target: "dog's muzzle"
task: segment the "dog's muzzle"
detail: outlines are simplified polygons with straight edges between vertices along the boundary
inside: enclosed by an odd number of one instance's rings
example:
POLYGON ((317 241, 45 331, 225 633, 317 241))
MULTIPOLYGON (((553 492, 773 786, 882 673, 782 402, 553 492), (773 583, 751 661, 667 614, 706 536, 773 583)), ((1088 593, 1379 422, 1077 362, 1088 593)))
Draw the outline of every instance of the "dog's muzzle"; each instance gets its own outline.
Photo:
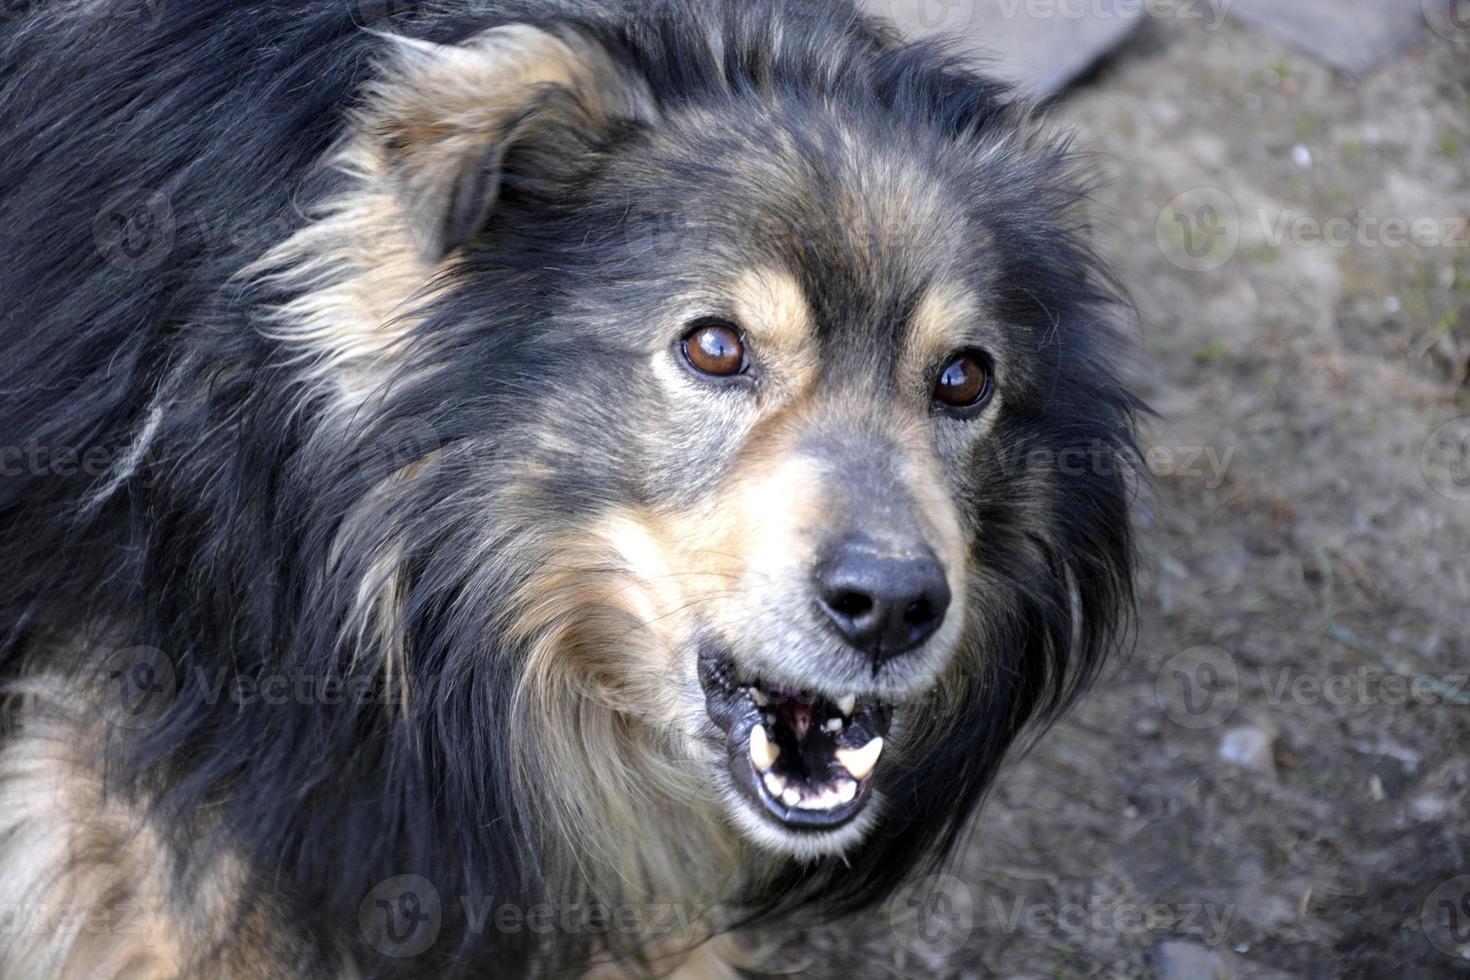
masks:
POLYGON ((829 831, 850 822, 869 802, 874 772, 882 753, 891 718, 891 707, 851 695, 832 698, 766 685, 758 679, 740 680, 730 658, 709 652, 701 658, 700 673, 710 717, 727 735, 727 761, 734 786, 773 821, 790 831, 829 831))

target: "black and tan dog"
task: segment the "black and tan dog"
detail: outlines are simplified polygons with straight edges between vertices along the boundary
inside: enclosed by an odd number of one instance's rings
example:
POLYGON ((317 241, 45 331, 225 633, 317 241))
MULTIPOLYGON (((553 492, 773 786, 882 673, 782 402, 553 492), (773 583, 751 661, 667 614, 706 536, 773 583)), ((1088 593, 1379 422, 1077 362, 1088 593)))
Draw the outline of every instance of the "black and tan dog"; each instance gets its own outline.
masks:
POLYGON ((1134 404, 1115 374, 1115 294, 1081 238, 1080 189, 1067 149, 1005 90, 927 46, 907 46, 839 0, 515 0, 392 9, 337 0, 59 0, 8 12, 0 47, 0 346, 0 667, 5 685, 0 754, 0 977, 627 976, 716 966, 708 938, 799 914, 835 915, 872 904, 953 845, 1009 746, 1083 686, 1118 633, 1130 604, 1129 475, 1134 404))

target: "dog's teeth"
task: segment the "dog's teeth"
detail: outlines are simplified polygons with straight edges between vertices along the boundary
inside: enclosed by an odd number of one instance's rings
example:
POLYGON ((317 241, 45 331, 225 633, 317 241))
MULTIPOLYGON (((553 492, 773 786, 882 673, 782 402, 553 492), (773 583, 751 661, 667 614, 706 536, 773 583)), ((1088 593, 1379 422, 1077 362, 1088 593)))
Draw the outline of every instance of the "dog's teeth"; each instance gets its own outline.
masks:
POLYGON ((802 795, 798 789, 792 787, 785 790, 781 797, 786 806, 791 807, 797 806, 802 800, 802 795))
POLYGON ((859 749, 839 749, 835 754, 838 762, 857 780, 861 780, 871 773, 877 762, 883 748, 883 738, 876 737, 859 749))
POLYGON ((854 712, 856 705, 856 696, 850 694, 838 698, 836 701, 837 706, 844 716, 850 717, 854 712))
POLYGON ((765 712, 763 716, 764 719, 767 724, 774 726, 776 722, 776 716, 774 712, 765 712))
POLYGON ((755 704, 762 707, 766 706, 769 702, 767 696, 758 688, 750 688, 750 695, 755 704))
POLYGON ((764 772, 770 769, 779 756, 780 752, 779 748, 771 744, 763 726, 757 725, 751 729, 749 741, 749 751, 751 759, 759 771, 764 772))
POLYGON ((839 794, 835 789, 827 788, 819 795, 802 799, 799 805, 799 809, 810 810, 830 810, 836 807, 841 802, 839 794))
POLYGON ((849 803, 855 798, 858 787, 856 781, 843 779, 839 781, 837 788, 837 795, 840 803, 844 804, 849 803))
POLYGON ((824 730, 829 733, 835 733, 839 732, 843 729, 844 725, 843 719, 839 717, 835 717, 828 720, 824 725, 824 730))
POLYGON ((786 790, 785 780, 780 776, 771 772, 764 774, 764 785, 772 797, 777 798, 781 798, 786 790))

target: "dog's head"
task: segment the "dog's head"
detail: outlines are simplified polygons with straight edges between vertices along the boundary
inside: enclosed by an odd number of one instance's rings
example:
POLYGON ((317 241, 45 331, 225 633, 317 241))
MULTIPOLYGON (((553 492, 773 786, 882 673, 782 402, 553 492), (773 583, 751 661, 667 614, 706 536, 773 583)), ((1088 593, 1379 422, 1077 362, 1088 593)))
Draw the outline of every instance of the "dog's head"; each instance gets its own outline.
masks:
MULTIPOLYGON (((1016 735, 1089 676, 1128 604, 1130 568, 1126 470, 1133 404, 1115 375, 1111 296, 1080 237, 1077 188, 1066 154, 1003 91, 922 48, 901 48, 841 17, 813 26, 736 16, 697 28, 654 18, 639 32, 509 25, 452 45, 398 40, 360 114, 350 155, 362 182, 333 212, 347 233, 378 221, 386 230, 371 253, 353 252, 356 273, 297 301, 285 326, 332 368, 355 412, 429 425, 435 452, 398 473, 388 518, 356 525, 371 606, 391 605, 423 634, 392 665, 427 712, 464 693, 467 670, 515 680, 503 703, 521 777, 544 798, 539 813, 593 850, 657 835, 650 812, 697 811, 702 832, 815 861, 881 835, 887 871, 954 833, 1016 735), (448 636, 495 651, 495 668, 448 651, 448 636)), ((295 242, 313 249, 325 240, 316 228, 295 242)))

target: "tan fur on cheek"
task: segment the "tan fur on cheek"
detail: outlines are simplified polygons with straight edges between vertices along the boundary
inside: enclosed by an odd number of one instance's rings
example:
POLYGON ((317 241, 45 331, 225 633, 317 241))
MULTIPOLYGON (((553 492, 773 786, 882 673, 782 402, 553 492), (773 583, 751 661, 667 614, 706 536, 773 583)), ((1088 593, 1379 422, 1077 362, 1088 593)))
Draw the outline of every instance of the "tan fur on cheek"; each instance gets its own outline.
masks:
POLYGON ((613 520, 591 532, 572 535, 551 547, 549 560, 524 586, 511 638, 527 646, 527 660, 513 704, 508 747, 522 785, 526 786, 537 826, 556 847, 571 849, 570 860, 582 878, 633 893, 676 897, 693 905, 713 902, 716 886, 690 868, 741 866, 739 841, 710 832, 708 815, 697 811, 709 777, 708 760, 688 739, 688 719, 663 602, 670 601, 630 574, 625 562, 638 563, 651 584, 664 580, 657 549, 633 521, 613 520))
POLYGON ((711 736, 694 667, 699 627, 732 630, 750 613, 744 604, 778 579, 773 567, 800 563, 800 526, 815 518, 816 508, 804 504, 815 469, 792 455, 760 454, 726 482, 726 490, 697 507, 669 513, 620 508, 548 547, 548 558, 522 589, 512 636, 529 650, 510 728, 518 772, 539 798, 539 819, 561 829, 555 838, 579 848, 578 865, 606 869, 606 879, 696 902, 711 899, 729 884, 724 869, 743 868, 746 875, 763 873, 741 836, 723 822, 723 806, 710 784, 719 760, 703 738, 711 736))
POLYGON ((723 480, 719 491, 693 507, 656 513, 620 512, 605 522, 603 532, 629 578, 628 607, 660 635, 673 656, 687 659, 696 628, 708 626, 727 639, 740 635, 760 606, 773 603, 803 577, 814 558, 814 531, 824 520, 822 466, 795 450, 792 417, 800 413, 800 405, 757 425, 747 440, 751 447, 741 465, 723 480))

